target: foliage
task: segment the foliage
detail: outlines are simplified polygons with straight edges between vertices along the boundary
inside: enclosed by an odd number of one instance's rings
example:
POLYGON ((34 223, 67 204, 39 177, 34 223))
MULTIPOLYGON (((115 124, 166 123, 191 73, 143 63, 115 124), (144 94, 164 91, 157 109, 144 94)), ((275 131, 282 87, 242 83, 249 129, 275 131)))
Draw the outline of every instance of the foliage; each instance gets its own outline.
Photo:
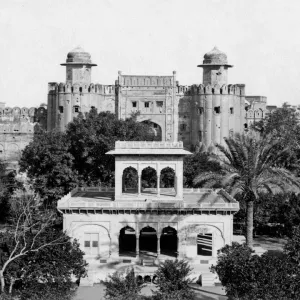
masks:
POLYGON ((105 298, 112 300, 121 300, 138 299, 141 290, 143 286, 137 280, 133 268, 124 272, 116 272, 111 275, 109 275, 107 280, 103 282, 106 288, 105 291, 105 298))
POLYGON ((187 188, 199 187, 197 183, 194 183, 194 178, 195 180, 196 176, 202 173, 210 171, 214 171, 217 172, 221 170, 219 163, 219 162, 210 160, 210 154, 207 152, 197 152, 190 155, 188 155, 184 157, 184 162, 183 166, 184 186, 187 188))
POLYGON ((78 173, 86 184, 91 185, 99 185, 97 184, 113 185, 114 181, 114 171, 115 165, 113 156, 104 154, 115 148, 115 141, 138 141, 151 140, 152 137, 149 130, 149 126, 145 122, 140 123, 136 122, 135 117, 129 118, 125 120, 118 119, 116 115, 109 112, 103 112, 99 113, 94 109, 87 113, 84 117, 81 115, 68 125, 66 133, 71 144, 69 151, 75 159, 74 164, 74 168, 78 173))
MULTIPOLYGON (((22 270, 20 278, 17 287, 22 299, 72 299, 72 295, 74 294, 74 285, 72 281, 72 276, 79 278, 85 275, 85 268, 87 264, 84 262, 83 257, 84 253, 79 249, 79 243, 75 240, 71 241, 70 237, 63 233, 60 244, 41 249, 41 251, 29 253, 30 254, 20 261, 17 267, 22 270)), ((51 242, 61 236, 61 232, 52 228, 48 228, 47 232, 40 236, 38 242, 40 245, 51 242)), ((8 269, 8 274, 11 269, 8 269)))
POLYGON ((255 299, 259 300, 280 299, 284 300, 293 299, 299 299, 299 283, 296 264, 293 264, 289 257, 285 252, 275 256, 267 252, 261 256, 253 255, 252 250, 244 244, 240 245, 234 242, 231 246, 227 245, 219 251, 218 260, 216 266, 212 266, 211 270, 217 273, 222 284, 225 288, 226 294, 234 299, 246 300, 255 299))
POLYGON ((155 284, 159 290, 154 292, 154 300, 175 300, 194 299, 194 293, 189 285, 193 281, 189 278, 192 270, 188 264, 188 263, 182 260, 177 260, 173 261, 171 260, 167 260, 161 264, 155 273, 156 279, 155 284))
POLYGON ((21 299, 34 299, 40 295, 45 295, 50 287, 63 296, 70 293, 72 285, 71 279, 72 275, 78 278, 85 275, 85 268, 86 264, 83 259, 83 252, 79 249, 79 245, 76 240, 72 241, 67 235, 54 227, 55 223, 55 213, 52 211, 41 211, 35 199, 31 197, 23 197, 15 199, 14 213, 12 226, 5 231, 0 233, 0 268, 1 290, 5 291, 5 286, 9 286, 9 293, 12 293, 14 287, 21 295, 21 299))
POLYGON ((280 162, 282 166, 292 171, 298 172, 298 161, 300 157, 300 127, 297 112, 286 103, 284 103, 282 107, 278 108, 268 115, 262 120, 254 124, 254 129, 258 130, 261 134, 263 138, 270 136, 277 142, 276 147, 279 151, 283 149, 287 148, 285 155, 280 162))
POLYGON ((225 138, 226 147, 219 145, 215 145, 219 151, 219 155, 211 156, 210 160, 220 162, 221 166, 221 171, 217 171, 213 170, 209 172, 199 174, 194 180, 194 184, 201 184, 207 187, 211 187, 218 184, 235 197, 239 195, 246 204, 247 210, 247 231, 246 238, 248 246, 252 246, 253 240, 253 208, 254 204, 260 196, 267 194, 278 194, 290 192, 294 190, 299 190, 300 186, 300 181, 289 171, 282 167, 278 167, 277 164, 285 155, 285 150, 279 151, 276 147, 277 143, 271 139, 263 139, 257 140, 254 136, 236 135, 235 138, 225 138))
POLYGON ((33 190, 41 196, 47 204, 55 206, 57 200, 67 193, 76 186, 78 179, 77 172, 73 169, 74 162, 74 158, 70 152, 69 154, 70 143, 66 134, 60 132, 55 131, 51 132, 45 132, 34 135, 33 141, 23 150, 20 162, 20 172, 27 172, 27 176, 31 179, 33 190))

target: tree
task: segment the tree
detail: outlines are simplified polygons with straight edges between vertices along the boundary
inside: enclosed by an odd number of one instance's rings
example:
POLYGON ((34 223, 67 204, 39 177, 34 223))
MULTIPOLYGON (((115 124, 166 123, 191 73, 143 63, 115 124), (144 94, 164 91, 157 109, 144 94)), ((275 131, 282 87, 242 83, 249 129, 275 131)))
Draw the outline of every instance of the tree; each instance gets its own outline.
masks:
POLYGON ((155 285, 158 287, 158 291, 154 292, 154 299, 161 300, 185 300, 194 299, 195 294, 192 290, 189 285, 193 281, 189 278, 192 270, 188 264, 188 263, 182 260, 177 260, 173 261, 171 260, 167 260, 160 265, 155 273, 156 281, 155 285))
POLYGON ((13 216, 12 225, 4 232, 0 233, 1 256, 0 259, 0 271, 1 291, 4 292, 6 283, 10 284, 10 293, 16 280, 21 280, 23 286, 46 282, 52 284, 70 283, 71 275, 79 276, 84 274, 83 252, 80 251, 76 240, 72 243, 69 238, 62 232, 52 227, 55 223, 55 213, 51 210, 46 211, 39 208, 36 198, 24 196, 14 199, 13 216))
POLYGON ((225 138, 226 147, 219 145, 215 145, 219 151, 219 155, 212 156, 211 159, 221 163, 221 171, 213 171, 199 174, 194 180, 194 184, 201 184, 207 187, 214 186, 218 184, 230 193, 233 197, 240 195, 245 202, 247 214, 246 227, 247 231, 246 236, 247 245, 252 247, 253 241, 253 215, 254 205, 260 196, 267 194, 287 193, 300 188, 300 181, 288 170, 280 166, 280 162, 286 154, 286 149, 280 151, 276 148, 277 142, 269 138, 257 140, 252 135, 236 135, 236 138, 225 138))
POLYGON ((232 246, 227 245, 219 250, 217 264, 211 267, 211 271, 217 273, 222 284, 225 287, 226 295, 233 299, 248 300, 253 299, 259 300, 280 299, 284 300, 293 299, 299 299, 299 281, 297 277, 296 264, 294 264, 286 253, 280 253, 276 255, 267 252, 261 256, 253 255, 253 250, 244 244, 233 243, 232 246))
MULTIPOLYGON (((72 276, 79 278, 84 276, 86 271, 85 268, 87 264, 83 259, 84 254, 79 247, 79 243, 75 240, 71 241, 70 237, 51 227, 42 234, 38 240, 39 245, 53 241, 60 237, 61 237, 61 243, 57 245, 51 246, 44 248, 37 252, 31 252, 16 264, 19 275, 19 281, 16 282, 16 289, 21 296, 21 300, 30 299, 51 299, 71 300, 75 290, 72 276)), ((6 273, 10 274, 10 266, 6 273)))
POLYGON ((133 268, 124 272, 116 272, 111 275, 109 275, 107 280, 103 282, 106 288, 105 293, 105 298, 112 300, 120 300, 139 299, 139 295, 143 286, 137 280, 133 268))
POLYGON ((184 185, 186 188, 190 188, 197 187, 197 184, 194 184, 194 180, 197 175, 201 173, 206 172, 213 170, 217 171, 216 172, 220 171, 220 167, 219 162, 209 160, 210 156, 211 155, 207 152, 199 152, 201 151, 185 156, 184 161, 183 167, 184 185))
POLYGON ((58 200, 76 186, 78 182, 78 176, 76 171, 73 167, 74 163, 74 158, 69 151, 70 145, 67 134, 55 131, 50 132, 45 132, 34 135, 33 141, 23 150, 20 162, 20 172, 26 172, 32 183, 32 186, 35 192, 44 200, 45 204, 55 206, 57 200, 58 200))
POLYGON ((282 157, 281 164, 286 168, 292 171, 298 172, 298 161, 300 157, 300 130, 299 119, 296 111, 292 108, 285 102, 282 107, 278 108, 268 115, 262 121, 256 122, 253 126, 254 130, 259 131, 262 137, 265 138, 271 135, 273 139, 277 140, 276 147, 279 151, 287 148, 286 155, 282 157))
POLYGON ((78 173, 86 184, 91 185, 105 184, 106 185, 112 185, 114 181, 114 157, 110 155, 105 155, 105 153, 113 149, 116 141, 141 141, 152 140, 151 132, 147 123, 138 123, 135 116, 124 120, 118 119, 116 115, 109 112, 102 112, 98 114, 96 110, 92 109, 86 116, 81 115, 68 125, 66 135, 70 143, 70 153, 75 159, 74 164, 74 168, 78 173))

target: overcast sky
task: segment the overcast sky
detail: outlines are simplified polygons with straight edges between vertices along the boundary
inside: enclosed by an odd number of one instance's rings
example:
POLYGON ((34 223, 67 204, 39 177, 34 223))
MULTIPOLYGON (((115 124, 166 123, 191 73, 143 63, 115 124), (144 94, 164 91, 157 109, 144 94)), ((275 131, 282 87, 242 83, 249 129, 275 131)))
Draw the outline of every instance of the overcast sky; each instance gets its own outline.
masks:
POLYGON ((300 58, 300 0, 294 0, 173 0, 14 0, 0 0, 0 47, 1 61, 0 82, 1 102, 6 102, 6 106, 37 106, 43 102, 47 102, 47 82, 65 81, 65 68, 59 65, 65 61, 68 52, 79 45, 92 54, 92 62, 99 64, 92 70, 92 79, 93 83, 114 84, 119 69, 125 74, 171 75, 173 70, 177 70, 177 79, 182 85, 200 84, 202 80, 202 69, 196 67, 203 61, 203 55, 215 46, 227 54, 229 63, 235 66, 229 70, 229 84, 245 83, 247 95, 262 95, 268 97, 268 104, 279 105, 284 102, 300 105, 300 78, 299 74, 300 58))

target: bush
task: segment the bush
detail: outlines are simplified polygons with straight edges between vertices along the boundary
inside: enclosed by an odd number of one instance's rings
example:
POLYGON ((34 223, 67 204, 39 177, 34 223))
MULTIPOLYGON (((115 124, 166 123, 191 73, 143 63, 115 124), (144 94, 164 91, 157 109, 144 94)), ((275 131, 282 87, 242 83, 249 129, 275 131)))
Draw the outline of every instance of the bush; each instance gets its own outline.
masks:
POLYGON ((300 289, 298 265, 291 259, 292 257, 286 251, 279 254, 281 255, 267 252, 261 256, 253 255, 253 250, 244 244, 233 243, 232 246, 227 245, 219 251, 218 260, 216 266, 212 266, 211 270, 217 273, 222 284, 225 288, 227 296, 233 299, 246 300, 251 299, 264 300, 279 299, 283 300, 294 299, 300 299, 299 289, 300 289))
POLYGON ((156 281, 155 285, 158 287, 158 291, 154 293, 153 300, 177 300, 194 299, 195 294, 192 290, 189 285, 193 281, 187 277, 191 274, 192 270, 188 264, 188 263, 182 260, 177 260, 173 261, 171 260, 167 260, 160 265, 158 269, 155 273, 156 277, 156 281))
POLYGON ((143 285, 138 282, 135 276, 134 270, 130 269, 125 272, 116 272, 108 276, 108 280, 103 282, 106 288, 105 293, 105 298, 112 300, 133 300, 142 299, 139 295, 143 285))

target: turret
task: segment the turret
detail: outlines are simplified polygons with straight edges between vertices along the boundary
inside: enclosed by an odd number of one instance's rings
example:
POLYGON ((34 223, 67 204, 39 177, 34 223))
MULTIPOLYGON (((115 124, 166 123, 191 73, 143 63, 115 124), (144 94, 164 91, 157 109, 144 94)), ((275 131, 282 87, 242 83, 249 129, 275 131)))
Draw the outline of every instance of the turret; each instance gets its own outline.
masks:
POLYGON ((92 63, 91 59, 91 55, 87 52, 84 51, 81 47, 77 47, 68 53, 67 56, 66 63, 62 63, 61 65, 66 67, 66 83, 76 84, 88 84, 88 86, 91 82, 91 70, 92 66, 96 66, 98 65, 92 63))
POLYGON ((234 66, 228 64, 227 57, 227 55, 219 50, 216 46, 211 51, 205 54, 204 57, 203 64, 197 66, 203 68, 203 84, 206 85, 211 84, 209 85, 215 86, 217 83, 220 87, 221 86, 225 84, 227 85, 228 69, 234 66))

